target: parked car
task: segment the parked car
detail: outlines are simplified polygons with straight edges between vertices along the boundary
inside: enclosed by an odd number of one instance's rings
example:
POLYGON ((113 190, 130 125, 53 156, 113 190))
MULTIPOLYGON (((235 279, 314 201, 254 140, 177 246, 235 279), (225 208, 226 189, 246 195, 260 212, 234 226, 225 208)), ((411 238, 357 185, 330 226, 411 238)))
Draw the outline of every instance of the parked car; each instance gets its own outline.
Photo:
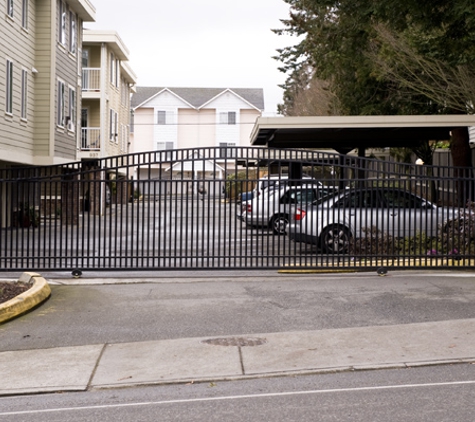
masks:
MULTIPOLYGON (((269 188, 273 188, 284 182, 289 181, 289 176, 286 174, 280 175, 276 174, 272 174, 258 179, 256 187, 252 191, 246 192, 241 193, 240 198, 240 202, 251 200, 255 197, 260 195, 265 189, 269 188)), ((302 178, 302 180, 314 180, 315 183, 322 184, 309 176, 305 175, 302 178)))
POLYGON ((248 201, 241 203, 241 212, 236 213, 238 218, 250 226, 256 226, 271 227, 275 234, 285 234, 285 229, 290 220, 290 216, 295 212, 297 207, 305 203, 311 203, 328 193, 328 188, 325 188, 320 182, 313 181, 297 186, 292 186, 287 183, 263 190, 261 194, 248 201))
POLYGON ((347 189, 303 207, 297 207, 285 232, 291 240, 318 245, 325 253, 344 253, 348 251, 351 238, 361 238, 365 229, 374 228, 387 233, 394 237, 400 237, 413 236, 420 232, 424 232, 429 236, 436 236, 440 227, 449 220, 453 219, 458 210, 450 208, 440 207, 412 193, 399 188, 387 187, 374 187, 359 189, 347 189))

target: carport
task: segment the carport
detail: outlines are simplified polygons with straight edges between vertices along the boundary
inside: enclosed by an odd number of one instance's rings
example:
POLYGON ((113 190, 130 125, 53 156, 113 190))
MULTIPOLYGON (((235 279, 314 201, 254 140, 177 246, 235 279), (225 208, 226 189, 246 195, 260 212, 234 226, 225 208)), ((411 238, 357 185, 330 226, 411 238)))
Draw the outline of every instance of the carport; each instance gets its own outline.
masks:
MULTIPOLYGON (((258 118, 251 134, 251 144, 255 146, 265 146, 269 148, 294 148, 313 149, 330 148, 342 154, 346 154, 357 148, 359 157, 364 157, 366 149, 371 148, 404 147, 416 147, 427 141, 450 140, 452 130, 475 126, 475 115, 432 115, 424 116, 416 115, 414 116, 315 116, 293 117, 264 117, 258 118)), ((300 163, 290 163, 289 170, 295 179, 300 177, 302 171, 300 163)))

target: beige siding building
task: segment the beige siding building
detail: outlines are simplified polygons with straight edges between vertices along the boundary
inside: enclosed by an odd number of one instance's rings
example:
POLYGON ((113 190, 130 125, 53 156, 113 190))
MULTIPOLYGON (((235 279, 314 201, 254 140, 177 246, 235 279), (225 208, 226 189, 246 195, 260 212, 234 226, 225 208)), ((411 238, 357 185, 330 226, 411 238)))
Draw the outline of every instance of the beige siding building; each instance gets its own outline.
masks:
POLYGON ((250 134, 257 118, 261 116, 264 109, 263 89, 227 88, 177 88, 137 87, 137 93, 133 95, 132 104, 134 115, 134 148, 135 152, 175 149, 207 147, 223 147, 223 154, 226 148, 236 146, 250 146, 250 134))
POLYGON ((3 62, 0 66, 1 105, 4 117, 0 119, 0 166, 59 164, 76 160, 80 131, 81 71, 81 45, 83 22, 94 21, 95 9, 88 0, 54 0, 50 1, 30 0, 8 0, 4 19, 0 19, 0 57, 3 62))
MULTIPOLYGON (((234 161, 229 159, 236 153, 236 147, 250 146, 250 134, 257 118, 261 116, 264 109, 263 89, 229 88, 177 88, 155 87, 137 87, 137 92, 132 96, 133 121, 134 128, 131 138, 135 152, 154 151, 170 151, 162 153, 169 159, 171 168, 165 174, 157 168, 147 169, 147 173, 151 171, 152 177, 159 179, 173 177, 174 173, 194 179, 207 177, 208 173, 223 177, 234 161), (194 174, 173 163, 175 155, 171 150, 183 150, 216 146, 218 156, 213 168, 207 169, 201 174, 194 174)), ((136 177, 141 178, 141 169, 138 167, 136 177)), ((194 156, 200 152, 185 152, 194 156)))
POLYGON ((85 30, 83 38, 82 63, 82 92, 81 125, 82 129, 79 150, 79 159, 91 159, 126 154, 131 150, 129 143, 131 106, 130 99, 135 88, 136 78, 128 63, 129 59, 129 52, 122 40, 116 32, 107 31, 85 30))

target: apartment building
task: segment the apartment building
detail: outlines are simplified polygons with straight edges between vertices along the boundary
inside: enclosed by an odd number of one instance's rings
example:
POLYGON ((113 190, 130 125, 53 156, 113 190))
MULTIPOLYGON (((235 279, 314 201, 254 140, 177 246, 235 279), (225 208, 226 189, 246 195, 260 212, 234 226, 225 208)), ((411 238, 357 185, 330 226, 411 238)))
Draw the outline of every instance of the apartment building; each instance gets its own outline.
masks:
POLYGON ((0 62, 0 92, 3 115, 0 119, 0 169, 14 165, 37 165, 60 164, 76 160, 81 122, 79 112, 81 101, 81 42, 84 22, 90 22, 95 20, 95 9, 88 0, 55 0, 51 1, 29 0, 7 0, 2 2, 4 8, 4 18, 0 20, 0 62))
POLYGON ((82 61, 82 95, 81 118, 81 137, 78 158, 84 160, 120 155, 131 152, 129 141, 131 105, 130 103, 131 95, 135 90, 136 76, 129 65, 129 52, 122 40, 116 32, 91 30, 85 29, 83 36, 82 61))
MULTIPOLYGON (((250 146, 250 134, 257 118, 262 115, 264 108, 263 90, 259 88, 181 88, 159 87, 137 87, 137 92, 132 96, 133 122, 134 128, 132 136, 135 152, 152 151, 164 151, 164 156, 169 158, 171 168, 165 174, 157 168, 147 169, 146 173, 157 179, 173 177, 174 173, 183 175, 186 164, 172 165, 175 157, 171 150, 217 147, 219 157, 209 169, 210 163, 205 162, 203 171, 196 175, 186 169, 187 176, 193 179, 206 178, 208 173, 225 176, 226 170, 232 170, 228 167, 234 165, 235 161, 229 160, 239 146, 250 146)), ((137 168, 137 177, 141 178, 141 169, 137 168)), ((196 151, 190 159, 196 159, 196 151)))
POLYGON ((264 109, 263 89, 227 88, 178 88, 156 87, 137 87, 137 92, 132 97, 132 106, 134 113, 134 131, 133 136, 136 140, 134 147, 135 151, 167 150, 172 149, 217 146, 224 148, 234 146, 249 146, 250 134, 257 117, 261 116, 264 109))

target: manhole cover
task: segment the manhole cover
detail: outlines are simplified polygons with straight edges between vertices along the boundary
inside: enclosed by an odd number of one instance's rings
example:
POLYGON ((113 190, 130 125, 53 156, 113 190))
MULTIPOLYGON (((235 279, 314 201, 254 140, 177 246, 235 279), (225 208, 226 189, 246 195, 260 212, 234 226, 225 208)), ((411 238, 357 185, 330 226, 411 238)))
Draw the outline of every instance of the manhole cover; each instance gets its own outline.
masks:
POLYGON ((267 343, 267 340, 263 338, 235 337, 229 338, 220 338, 210 339, 202 341, 203 343, 211 345, 226 346, 236 346, 240 347, 251 346, 258 346, 267 343))

